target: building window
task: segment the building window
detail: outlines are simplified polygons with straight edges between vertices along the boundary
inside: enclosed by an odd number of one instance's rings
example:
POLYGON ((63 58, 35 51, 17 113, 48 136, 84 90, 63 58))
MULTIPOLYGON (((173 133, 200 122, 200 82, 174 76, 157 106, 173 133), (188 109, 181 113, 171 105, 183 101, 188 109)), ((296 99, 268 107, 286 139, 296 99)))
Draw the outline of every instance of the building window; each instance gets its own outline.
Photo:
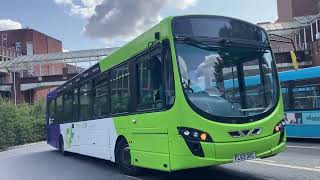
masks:
POLYGON ((128 63, 125 64, 120 66, 112 70, 111 73, 110 83, 111 87, 111 113, 115 114, 117 113, 121 113, 128 112, 129 107, 129 98, 130 94, 129 89, 129 78, 128 63))

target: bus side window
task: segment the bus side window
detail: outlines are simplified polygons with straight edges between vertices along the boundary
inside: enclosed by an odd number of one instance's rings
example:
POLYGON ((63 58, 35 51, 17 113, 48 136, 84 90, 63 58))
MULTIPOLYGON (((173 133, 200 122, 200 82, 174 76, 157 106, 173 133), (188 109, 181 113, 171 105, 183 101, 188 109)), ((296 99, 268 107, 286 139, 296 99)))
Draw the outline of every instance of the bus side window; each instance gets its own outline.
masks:
POLYGON ((59 95, 56 100, 56 117, 55 124, 62 124, 64 122, 63 115, 63 100, 62 95, 59 95))
POLYGON ((91 81, 89 81, 80 86, 79 97, 79 120, 81 121, 90 120, 88 119, 92 118, 92 86, 91 81))
POLYGON ((163 53, 164 70, 165 94, 166 105, 167 107, 171 107, 173 104, 175 100, 175 92, 174 81, 174 77, 172 61, 171 53, 169 43, 170 42, 165 40, 163 43, 164 44, 163 53))
POLYGON ((283 83, 281 84, 282 94, 283 100, 284 110, 288 110, 291 109, 290 106, 290 93, 289 84, 287 83, 283 83))
POLYGON ((73 122, 78 122, 79 120, 79 92, 78 88, 77 88, 73 90, 73 122))
POLYGON ((294 109, 299 110, 310 110, 319 109, 320 107, 320 85, 316 84, 311 84, 310 81, 305 81, 307 82, 302 82, 305 84, 300 86, 295 86, 293 89, 293 101, 294 109))
POLYGON ((49 124, 54 124, 56 123, 55 116, 55 100, 51 100, 50 102, 49 100, 48 109, 48 118, 49 124))
POLYGON ((129 111, 129 99, 130 95, 129 86, 129 77, 130 75, 128 67, 128 63, 126 63, 114 69, 112 69, 110 75, 111 75, 110 80, 111 100, 111 113, 114 114, 121 113, 125 113, 129 111))
MULTIPOLYGON (((163 107, 164 93, 163 78, 163 65, 161 55, 161 53, 154 52, 150 52, 150 54, 145 55, 139 58, 138 57, 138 62, 136 65, 136 74, 138 94, 138 105, 137 109, 139 110, 158 109, 163 107)), ((159 51, 158 49, 153 51, 159 51)))
POLYGON ((102 117, 108 115, 109 111, 110 100, 109 99, 109 82, 106 74, 104 74, 96 79, 95 78, 94 85, 95 89, 94 90, 94 117, 102 117))
POLYGON ((63 115, 64 113, 63 120, 64 118, 64 123, 69 123, 73 122, 73 94, 72 92, 68 92, 64 94, 63 99, 64 106, 63 110, 64 108, 64 112, 63 115))

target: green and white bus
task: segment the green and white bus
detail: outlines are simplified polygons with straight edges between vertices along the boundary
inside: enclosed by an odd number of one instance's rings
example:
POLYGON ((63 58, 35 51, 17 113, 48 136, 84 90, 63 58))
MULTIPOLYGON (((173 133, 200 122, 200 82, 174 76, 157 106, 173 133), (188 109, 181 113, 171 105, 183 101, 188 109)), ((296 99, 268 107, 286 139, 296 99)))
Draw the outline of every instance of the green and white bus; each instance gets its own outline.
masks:
POLYGON ((276 155, 284 150, 286 141, 283 105, 275 62, 267 33, 262 28, 244 21, 227 17, 203 15, 168 17, 155 26, 95 65, 67 82, 47 96, 47 115, 48 143, 60 150, 63 154, 72 152, 104 159, 115 162, 124 173, 133 175, 138 173, 142 168, 147 168, 165 171, 174 171, 184 169, 211 166, 257 158, 264 158, 276 155), (252 85, 245 79, 251 76, 258 76, 259 82, 252 85))

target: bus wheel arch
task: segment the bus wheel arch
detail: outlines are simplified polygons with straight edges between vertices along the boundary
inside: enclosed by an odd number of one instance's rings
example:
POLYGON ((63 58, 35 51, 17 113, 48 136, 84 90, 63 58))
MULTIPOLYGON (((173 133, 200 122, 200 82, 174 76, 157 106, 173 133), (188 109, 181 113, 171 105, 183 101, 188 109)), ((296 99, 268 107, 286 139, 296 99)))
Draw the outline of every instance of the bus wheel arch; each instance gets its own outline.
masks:
POLYGON ((135 176, 139 175, 141 172, 141 168, 136 167, 131 165, 131 155, 128 141, 127 140, 123 135, 119 135, 116 141, 114 153, 115 155, 115 161, 119 169, 125 174, 135 176), (128 160, 129 158, 129 161, 125 161, 128 160))

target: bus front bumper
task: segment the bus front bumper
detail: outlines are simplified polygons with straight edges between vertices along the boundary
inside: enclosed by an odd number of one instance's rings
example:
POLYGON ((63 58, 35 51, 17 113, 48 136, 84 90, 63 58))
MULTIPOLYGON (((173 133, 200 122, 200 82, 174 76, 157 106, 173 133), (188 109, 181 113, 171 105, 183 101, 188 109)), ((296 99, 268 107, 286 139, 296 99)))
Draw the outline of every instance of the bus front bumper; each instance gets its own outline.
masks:
MULTIPOLYGON (((283 141, 279 142, 280 137, 280 133, 277 133, 270 136, 258 139, 251 140, 238 142, 220 143, 213 143, 201 142, 201 145, 204 152, 204 157, 198 157, 193 155, 188 148, 189 154, 187 155, 182 155, 185 151, 185 149, 182 149, 183 143, 185 144, 184 140, 178 135, 175 139, 176 142, 172 145, 173 150, 170 156, 170 162, 172 171, 184 169, 211 166, 223 164, 228 163, 233 163, 235 155, 244 153, 255 152, 257 158, 264 158, 268 157, 273 156, 285 150, 286 146, 286 137, 283 138, 283 141)), ((185 145, 184 147, 189 148, 185 145)))

